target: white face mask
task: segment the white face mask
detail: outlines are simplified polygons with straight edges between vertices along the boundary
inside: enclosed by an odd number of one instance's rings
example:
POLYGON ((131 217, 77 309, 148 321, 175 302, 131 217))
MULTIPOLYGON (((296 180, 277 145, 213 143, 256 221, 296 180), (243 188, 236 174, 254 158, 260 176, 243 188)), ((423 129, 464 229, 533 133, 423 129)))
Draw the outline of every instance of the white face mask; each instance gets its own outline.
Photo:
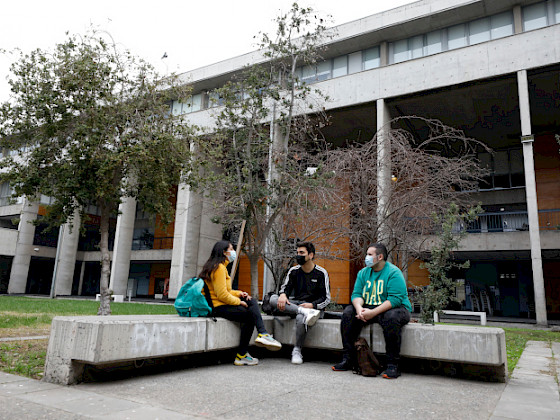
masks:
POLYGON ((236 252, 235 250, 231 250, 227 256, 228 260, 231 262, 233 262, 236 258, 236 252))
POLYGON ((365 263, 366 267, 373 267, 374 263, 374 261, 373 256, 370 255, 366 255, 365 259, 365 263))

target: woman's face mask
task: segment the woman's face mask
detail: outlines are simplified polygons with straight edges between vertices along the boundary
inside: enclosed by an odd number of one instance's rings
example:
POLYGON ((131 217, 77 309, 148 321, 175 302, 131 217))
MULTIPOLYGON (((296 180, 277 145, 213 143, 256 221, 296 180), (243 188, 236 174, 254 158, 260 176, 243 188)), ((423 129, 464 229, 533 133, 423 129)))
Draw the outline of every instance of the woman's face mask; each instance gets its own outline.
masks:
POLYGON ((236 252, 235 250, 231 250, 227 256, 228 260, 231 262, 233 262, 236 258, 236 252))

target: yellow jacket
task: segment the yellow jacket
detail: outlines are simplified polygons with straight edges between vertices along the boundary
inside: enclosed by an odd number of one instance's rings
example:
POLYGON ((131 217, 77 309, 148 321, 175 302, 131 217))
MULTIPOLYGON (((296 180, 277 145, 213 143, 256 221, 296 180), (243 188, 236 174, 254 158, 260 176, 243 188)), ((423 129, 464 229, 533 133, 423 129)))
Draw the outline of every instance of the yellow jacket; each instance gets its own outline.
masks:
POLYGON ((211 275, 211 281, 207 283, 211 299, 214 307, 225 305, 231 305, 235 306, 240 305, 241 301, 240 298, 242 291, 236 290, 232 290, 232 281, 227 271, 226 264, 228 263, 221 263, 211 275))

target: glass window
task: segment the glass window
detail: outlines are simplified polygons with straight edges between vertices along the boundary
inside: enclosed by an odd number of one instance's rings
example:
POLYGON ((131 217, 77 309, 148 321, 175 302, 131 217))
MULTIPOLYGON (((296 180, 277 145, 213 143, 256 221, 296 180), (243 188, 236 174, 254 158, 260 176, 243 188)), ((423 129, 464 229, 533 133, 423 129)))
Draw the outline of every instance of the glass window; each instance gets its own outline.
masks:
POLYGON ((316 80, 319 81, 327 80, 327 79, 331 78, 331 60, 327 60, 317 64, 317 75, 316 80))
POLYGON ((363 67, 362 56, 362 51, 357 51, 359 52, 355 52, 348 55, 348 73, 351 74, 362 71, 363 67))
POLYGON ((469 23, 469 44, 472 45, 490 40, 490 18, 483 18, 469 23))
POLYGON ((363 55, 364 61, 364 70, 367 70, 379 67, 380 65, 380 54, 379 47, 376 47, 365 50, 363 55))
POLYGON ((175 115, 180 115, 182 112, 182 103, 178 101, 173 101, 172 108, 172 114, 175 115))
POLYGON ((523 27, 524 31, 527 31, 540 28, 547 26, 547 11, 546 2, 540 2, 523 8, 523 27))
POLYGON ((429 55, 441 52, 443 47, 442 44, 442 31, 437 31, 431 32, 426 35, 426 47, 425 49, 426 55, 429 55))
POLYGON ((467 45, 466 25, 462 24, 448 28, 448 49, 453 49, 463 47, 467 45))
POLYGON ((556 24, 560 24, 560 0, 555 0, 554 4, 555 22, 556 24))
POLYGON ((193 112, 198 111, 202 109, 202 94, 200 93, 195 95, 194 95, 190 98, 191 106, 191 112, 193 112))
POLYGON ((314 82, 316 79, 316 70, 315 66, 311 66, 307 65, 302 68, 302 81, 309 84, 310 83, 314 82))
POLYGON ((505 12, 491 17, 491 38, 495 39, 511 35, 513 35, 513 15, 509 12, 505 12))
POLYGON ((411 57, 414 58, 418 58, 423 56, 424 36, 422 35, 418 35, 420 36, 416 36, 409 39, 409 48, 411 52, 411 57))
POLYGON ((332 76, 334 77, 338 77, 343 76, 348 74, 348 60, 346 54, 345 56, 337 57, 333 60, 333 67, 332 76))
POLYGON ((402 62, 407 60, 410 59, 409 51, 408 46, 408 41, 409 40, 405 39, 393 43, 393 62, 396 63, 402 62))
MULTIPOLYGON (((478 156, 480 163, 481 168, 486 169, 490 171, 492 170, 492 161, 490 153, 480 153, 478 156)), ((490 189, 493 187, 492 178, 492 173, 484 177, 480 184, 480 189, 490 189)))

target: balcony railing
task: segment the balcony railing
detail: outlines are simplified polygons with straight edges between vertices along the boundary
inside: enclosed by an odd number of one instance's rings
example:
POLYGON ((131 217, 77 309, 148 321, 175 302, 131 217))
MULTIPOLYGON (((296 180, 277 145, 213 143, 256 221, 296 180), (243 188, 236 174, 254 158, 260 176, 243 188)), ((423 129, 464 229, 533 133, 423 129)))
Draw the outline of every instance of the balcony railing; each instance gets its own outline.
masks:
MULTIPOLYGON (((481 213, 475 221, 466 224, 462 222, 455 225, 454 232, 464 231, 465 230, 469 233, 483 233, 502 232, 529 231, 529 226, 528 215, 527 211, 518 211, 516 212, 507 212, 481 213)), ((553 209, 549 210, 539 210, 539 222, 540 230, 560 230, 560 209, 553 209)))

